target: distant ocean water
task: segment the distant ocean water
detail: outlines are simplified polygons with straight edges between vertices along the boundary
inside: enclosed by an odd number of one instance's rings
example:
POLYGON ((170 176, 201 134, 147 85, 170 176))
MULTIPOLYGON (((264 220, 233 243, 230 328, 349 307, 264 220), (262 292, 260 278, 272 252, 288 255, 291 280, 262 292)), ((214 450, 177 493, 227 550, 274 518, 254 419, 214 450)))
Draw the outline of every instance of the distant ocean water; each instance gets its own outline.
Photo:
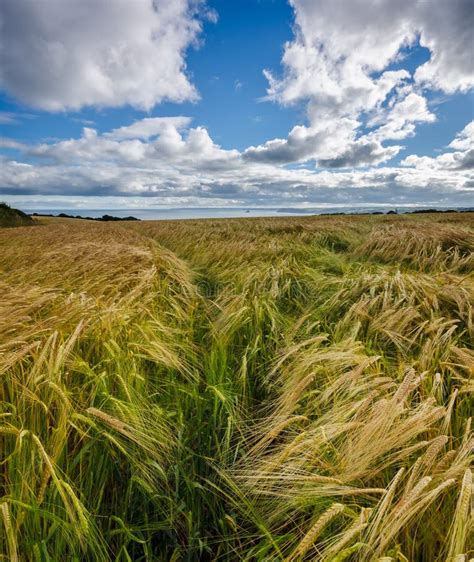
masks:
POLYGON ((106 214, 120 217, 133 216, 142 220, 158 220, 212 218, 266 217, 287 216, 296 216, 329 213, 358 213, 387 212, 391 210, 398 210, 398 212, 409 212, 423 207, 409 207, 397 208, 393 206, 382 207, 308 208, 304 209, 298 208, 224 208, 168 208, 126 209, 23 209, 29 213, 40 213, 57 215, 64 212, 69 215, 96 218, 106 214))
POLYGON ((254 209, 220 208, 149 208, 145 209, 58 209, 50 210, 46 209, 26 211, 56 215, 60 213, 65 213, 69 215, 97 218, 105 214, 120 217, 133 216, 142 220, 192 219, 203 218, 233 218, 253 216, 279 216, 283 214, 293 214, 291 213, 281 213, 276 209, 254 209))

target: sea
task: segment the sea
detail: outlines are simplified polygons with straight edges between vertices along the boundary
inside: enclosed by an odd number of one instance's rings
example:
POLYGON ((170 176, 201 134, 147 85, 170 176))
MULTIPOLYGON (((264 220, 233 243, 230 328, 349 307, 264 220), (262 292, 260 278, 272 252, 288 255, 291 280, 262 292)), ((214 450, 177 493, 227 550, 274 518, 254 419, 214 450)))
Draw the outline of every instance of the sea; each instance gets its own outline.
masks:
MULTIPOLYGON (((425 207, 409 207, 397 208, 393 206, 378 207, 336 207, 314 208, 267 208, 245 207, 238 208, 220 207, 183 208, 107 209, 22 209, 28 213, 32 213, 56 215, 63 213, 74 216, 98 218, 106 214, 121 218, 131 216, 143 220, 203 219, 212 218, 268 217, 314 215, 339 213, 354 214, 363 214, 377 212, 385 213, 392 211, 403 213, 411 212, 425 207)), ((448 210, 448 208, 438 208, 436 210, 448 210)))

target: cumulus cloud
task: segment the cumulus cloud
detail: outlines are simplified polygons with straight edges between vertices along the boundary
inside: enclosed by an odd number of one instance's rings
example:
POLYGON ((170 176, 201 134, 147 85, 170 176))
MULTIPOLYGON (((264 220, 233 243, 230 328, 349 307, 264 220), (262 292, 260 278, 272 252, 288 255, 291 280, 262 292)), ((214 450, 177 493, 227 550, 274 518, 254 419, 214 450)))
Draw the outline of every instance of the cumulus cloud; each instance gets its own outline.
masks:
POLYGON ((185 50, 197 41, 202 25, 198 15, 206 12, 200 0, 92 0, 46 0, 1 0, 0 5, 0 88, 29 105, 50 111, 76 110, 84 106, 120 106, 126 104, 147 110, 164 100, 180 101, 197 99, 198 95, 186 72, 185 50))
POLYGON ((426 100, 423 96, 413 92, 411 92, 401 99, 392 98, 386 109, 382 109, 369 120, 368 126, 373 126, 377 124, 381 124, 376 130, 368 135, 371 138, 381 140, 400 140, 414 135, 416 124, 421 123, 431 123, 435 121, 436 117, 428 108, 426 100))
POLYGON ((134 139, 148 139, 164 132, 167 128, 182 129, 188 126, 191 121, 189 117, 178 116, 174 117, 163 117, 147 118, 136 121, 130 125, 121 127, 113 130, 105 135, 107 137, 115 140, 134 139))
POLYGON ((135 122, 129 126, 125 126, 99 135, 96 130, 88 127, 83 128, 81 137, 50 143, 43 143, 26 148, 27 155, 39 158, 47 163, 70 164, 81 166, 107 164, 122 167, 133 165, 151 168, 178 163, 184 166, 189 160, 197 167, 205 161, 207 165, 218 167, 222 160, 230 161, 238 155, 238 151, 224 151, 212 141, 206 129, 202 127, 187 128, 191 120, 185 116, 163 118, 147 118, 135 122))
POLYGON ((449 93, 460 91, 465 92, 474 86, 473 54, 474 50, 474 8, 472 0, 456 0, 432 2, 417 0, 414 12, 414 20, 420 32, 420 44, 430 50, 431 54, 430 60, 416 70, 415 78, 418 83, 449 93))
POLYGON ((459 149, 454 151, 445 152, 436 157, 410 155, 401 162, 402 166, 414 167, 420 170, 453 170, 462 171, 474 169, 474 121, 471 121, 463 130, 458 133, 453 141, 449 144, 448 149, 459 149))
MULTIPOLYGON (((304 161, 314 157, 318 150, 323 146, 326 135, 324 130, 322 131, 315 128, 310 128, 303 126, 296 126, 291 131, 287 139, 275 139, 268 141, 264 144, 256 147, 252 146, 246 149, 243 156, 247 160, 251 162, 257 162, 279 164, 284 164, 293 162, 304 161)), ((354 124, 347 122, 347 129, 351 131, 354 124)), ((340 134, 344 130, 340 128, 340 134)))
POLYGON ((410 155, 401 162, 401 165, 406 166, 412 166, 420 170, 430 170, 434 169, 443 170, 467 170, 474 169, 474 149, 467 150, 469 151, 459 152, 445 153, 436 157, 410 155))
POLYGON ((446 92, 465 91, 474 86, 474 74, 472 65, 474 14, 471 0, 428 2, 424 0, 352 0, 349 10, 347 0, 290 0, 295 12, 295 39, 285 44, 282 61, 284 73, 280 78, 265 70, 269 83, 267 99, 286 105, 305 103, 310 132, 318 132, 316 144, 314 134, 306 134, 304 142, 294 143, 294 128, 287 140, 276 139, 258 147, 251 147, 248 158, 270 161, 282 155, 281 161, 301 161, 310 157, 332 167, 350 165, 355 166, 384 162, 398 153, 394 147, 384 148, 379 144, 387 140, 400 140, 414 135, 417 124, 434 122, 437 117, 429 110, 424 93, 425 88, 438 89, 446 92), (413 76, 406 70, 391 70, 391 64, 401 60, 403 49, 418 43, 430 50, 430 60, 418 68, 413 76), (334 137, 340 140, 331 155, 326 155, 334 137), (349 122, 353 124, 352 130, 346 129, 349 122))
POLYGON ((278 80, 267 72, 270 81, 269 96, 287 104, 302 99, 317 102, 317 110, 320 115, 352 111, 376 106, 401 79, 410 76, 406 71, 386 71, 387 66, 400 57, 400 49, 413 44, 418 40, 431 51, 430 61, 417 69, 419 81, 433 85, 448 92, 467 89, 474 86, 474 75, 472 64, 474 13, 471 0, 453 0, 449 2, 427 2, 423 0, 352 0, 349 10, 347 0, 292 0, 296 23, 296 38, 285 45, 283 60, 285 71, 284 79, 278 80))
MULTIPOLYGON (((474 125, 471 121, 437 157, 409 155, 399 167, 387 164, 404 148, 399 142, 415 135, 418 124, 435 122, 436 116, 427 103, 426 90, 438 89, 448 93, 465 91, 473 86, 471 51, 472 0, 431 1, 419 0, 351 0, 349 10, 347 0, 291 0, 295 12, 294 39, 284 46, 281 77, 267 71, 269 99, 283 105, 302 104, 306 109, 306 121, 293 127, 285 138, 276 138, 241 151, 222 149, 202 126, 195 126, 187 116, 150 117, 101 133, 87 123, 79 137, 29 145, 10 139, 0 139, 0 147, 24 153, 19 160, 0 155, 0 195, 19 201, 56 201, 65 196, 84 206, 101 198, 144 205, 145 200, 165 205, 240 205, 277 206, 450 205, 470 205, 474 191, 473 152, 474 125), (399 67, 405 49, 418 43, 430 49, 430 59, 412 73, 399 67)), ((180 101, 196 99, 197 94, 186 73, 185 52, 200 37, 203 0, 82 0, 51 0, 43 3, 32 0, 4 0, 0 2, 0 86, 25 103, 52 111, 89 106, 114 106, 129 104, 145 110, 164 100, 180 101)))
POLYGON ((361 166, 376 165, 391 159, 400 151, 401 147, 397 146, 384 147, 377 141, 371 141, 363 138, 352 143, 346 147, 344 152, 335 158, 318 160, 319 167, 336 168, 354 167, 361 166))
POLYGON ((474 120, 467 124, 463 130, 459 132, 450 144, 449 147, 454 149, 461 150, 468 150, 474 147, 474 120))
POLYGON ((315 125, 311 127, 299 126, 294 127, 286 139, 275 139, 267 142, 263 145, 247 148, 242 155, 244 159, 251 162, 286 164, 294 162, 302 162, 312 159, 317 160, 318 166, 332 168, 374 165, 390 160, 401 150, 400 146, 383 147, 378 140, 365 137, 356 140, 356 132, 359 122, 343 117, 339 122, 329 122, 319 126, 315 125))
MULTIPOLYGON (((3 157, 0 167, 0 195, 4 198, 23 202, 41 197, 45 202, 65 195, 82 201, 82 206, 87 206, 83 198, 95 201, 99 198, 138 201, 146 207, 145 199, 164 205, 222 205, 295 206, 368 205, 390 204, 403 205, 423 203, 427 205, 466 205, 474 190, 472 184, 473 176, 467 170, 417 166, 370 168, 361 171, 349 169, 354 159, 371 161, 366 155, 376 153, 378 147, 364 145, 374 141, 355 141, 354 153, 345 153, 339 162, 326 162, 327 170, 311 170, 303 167, 289 168, 249 157, 247 152, 223 149, 212 140, 205 128, 186 125, 185 118, 168 118, 156 135, 158 128, 150 128, 149 121, 136 122, 128 127, 100 134, 93 129, 85 128, 81 136, 63 141, 18 147, 28 157, 28 161, 21 162, 3 157), (337 173, 329 169, 336 166, 345 168, 337 173)), ((304 138, 307 131, 301 130, 295 137, 299 134, 304 138)), ((465 138, 462 132, 457 138, 465 138)))

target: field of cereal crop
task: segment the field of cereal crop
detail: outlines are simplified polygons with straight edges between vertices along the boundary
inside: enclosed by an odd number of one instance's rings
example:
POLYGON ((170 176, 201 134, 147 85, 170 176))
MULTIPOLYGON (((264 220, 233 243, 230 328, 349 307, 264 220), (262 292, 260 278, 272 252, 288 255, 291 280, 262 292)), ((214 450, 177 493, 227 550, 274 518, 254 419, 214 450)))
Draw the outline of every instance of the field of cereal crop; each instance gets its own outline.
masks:
POLYGON ((394 216, 342 216, 104 223, 63 219, 36 219, 37 226, 1 229, 0 238, 0 559, 12 561, 192 561, 196 560, 459 561, 470 558, 473 437, 471 426, 474 383, 473 321, 474 269, 474 216, 468 212, 394 216))

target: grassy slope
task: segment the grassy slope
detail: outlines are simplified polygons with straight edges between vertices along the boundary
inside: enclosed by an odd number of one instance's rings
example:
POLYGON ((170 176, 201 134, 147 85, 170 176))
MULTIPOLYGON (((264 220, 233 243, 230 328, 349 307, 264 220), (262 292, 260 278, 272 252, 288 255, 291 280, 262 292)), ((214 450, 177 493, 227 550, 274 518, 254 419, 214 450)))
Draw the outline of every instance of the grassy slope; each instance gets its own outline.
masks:
POLYGON ((33 219, 21 211, 10 207, 6 204, 0 202, 0 227, 28 226, 33 224, 33 219))
POLYGON ((462 560, 468 549, 472 451, 471 419, 473 383, 472 320, 474 226, 471 214, 391 217, 323 217, 149 222, 116 225, 51 219, 38 229, 0 232, 0 452, 0 513, 4 532, 0 534, 0 552, 6 559, 35 560, 378 560, 462 560))

